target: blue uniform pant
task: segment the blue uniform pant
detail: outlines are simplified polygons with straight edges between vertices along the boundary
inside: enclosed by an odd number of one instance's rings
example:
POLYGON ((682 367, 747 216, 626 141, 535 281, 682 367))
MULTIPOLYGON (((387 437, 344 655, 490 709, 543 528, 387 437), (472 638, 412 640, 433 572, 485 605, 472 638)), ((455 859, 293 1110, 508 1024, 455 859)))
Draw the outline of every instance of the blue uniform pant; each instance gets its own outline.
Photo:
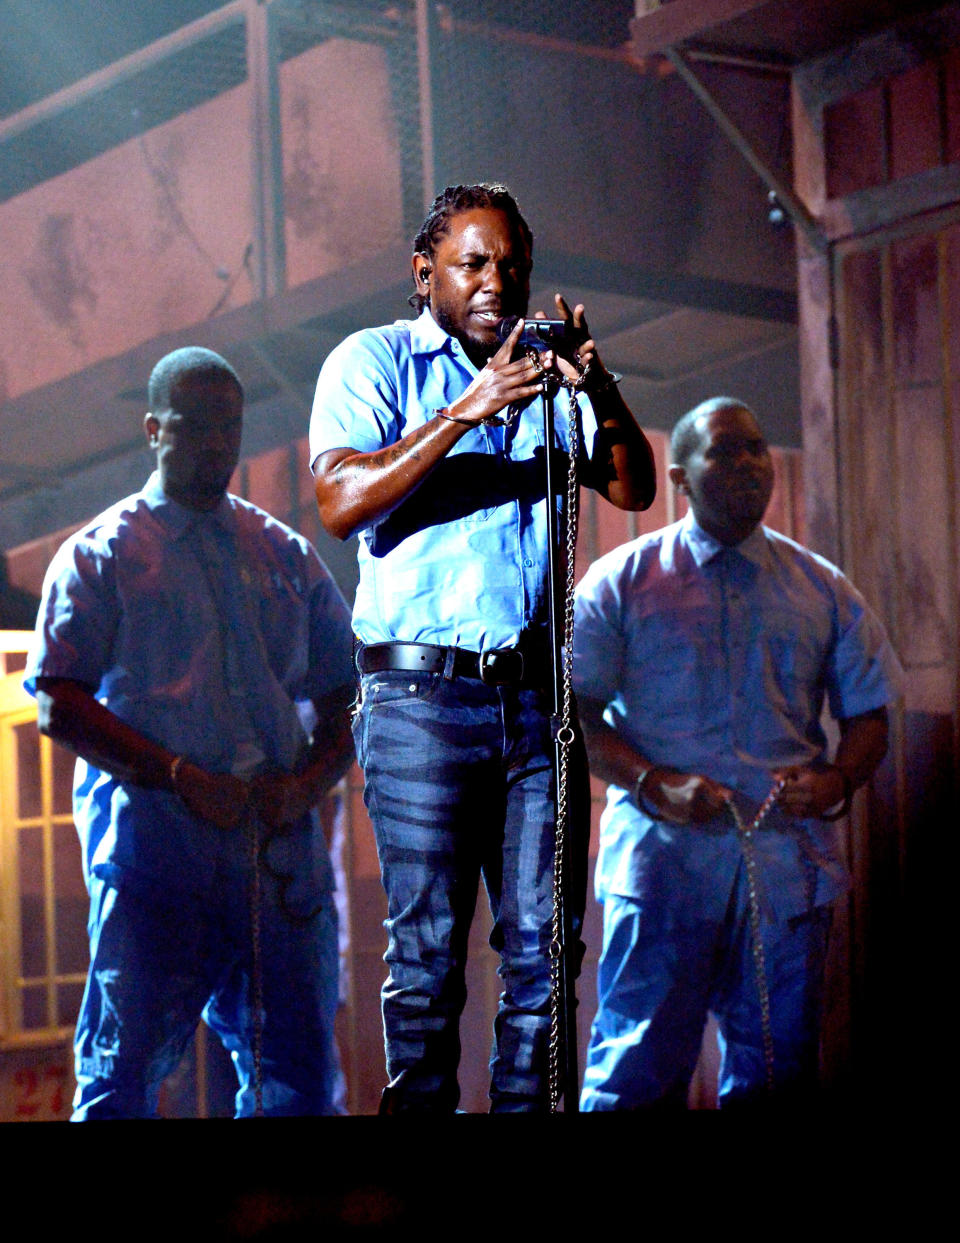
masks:
MULTIPOLYGON (((503 988, 495 1021, 491 1069, 491 1110, 497 1113, 548 1109, 549 1002, 554 840, 553 746, 547 704, 539 691, 487 686, 478 680, 386 671, 364 676, 354 733, 388 901, 388 977, 381 991, 389 1084, 384 1095, 384 1109, 453 1112, 458 1105, 459 1021, 466 997, 465 975, 468 935, 482 875, 493 915, 492 946, 499 954, 503 988)), ((584 876, 579 868, 571 893, 576 937, 579 933, 585 894, 584 876)))
MULTIPOLYGON (((173 895, 139 883, 121 882, 119 887, 92 878, 90 924, 91 963, 75 1036, 77 1088, 73 1119, 155 1117, 162 1080, 176 1067, 202 1016, 221 1039, 237 1072, 236 1116, 250 1116, 255 1112, 253 966, 248 867, 223 865, 206 894, 173 895)), ((311 1115, 335 1113, 333 1093, 338 1068, 333 1029, 338 997, 337 919, 332 894, 323 895, 321 909, 310 918, 294 918, 278 906, 276 881, 262 874, 260 912, 262 992, 261 1080, 265 1115, 311 1115)))
MULTIPOLYGON (((766 1069, 744 873, 740 868, 725 919, 673 924, 665 917, 663 900, 656 902, 661 918, 646 918, 642 901, 616 895, 605 897, 603 947, 598 970, 598 1011, 593 1024, 581 1101, 583 1111, 639 1109, 655 1105, 684 1106, 689 1083, 696 1065, 708 1010, 718 1019, 721 1057, 718 1093, 721 1106, 765 1099, 766 1069)), ((832 908, 818 907, 783 923, 761 922, 773 1041, 775 1087, 779 1099, 815 1092, 817 1083, 821 992, 832 908)))

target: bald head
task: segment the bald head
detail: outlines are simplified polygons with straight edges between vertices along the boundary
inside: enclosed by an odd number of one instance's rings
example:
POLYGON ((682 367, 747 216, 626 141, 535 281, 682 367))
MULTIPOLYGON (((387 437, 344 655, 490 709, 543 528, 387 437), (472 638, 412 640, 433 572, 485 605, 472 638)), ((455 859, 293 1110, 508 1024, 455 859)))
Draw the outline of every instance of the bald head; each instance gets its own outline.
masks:
POLYGON ((682 466, 686 465, 691 453, 698 447, 706 421, 715 411, 733 409, 746 411, 757 423, 755 414, 746 404, 736 398, 725 396, 719 396, 705 400, 683 415, 674 426, 670 440, 671 462, 682 466))
POLYGON ((233 384, 242 400, 243 389, 236 371, 222 356, 211 350, 201 347, 189 346, 172 351, 158 361, 151 373, 148 385, 148 405, 151 412, 158 413, 170 409, 172 404, 171 395, 186 378, 194 379, 199 383, 216 382, 233 384))
POLYGON ((168 496, 187 507, 199 510, 210 510, 220 503, 239 458, 242 430, 243 392, 238 376, 230 364, 218 354, 200 347, 187 347, 168 354, 157 363, 150 377, 148 392, 150 408, 143 422, 149 445, 155 452, 161 485, 168 496))

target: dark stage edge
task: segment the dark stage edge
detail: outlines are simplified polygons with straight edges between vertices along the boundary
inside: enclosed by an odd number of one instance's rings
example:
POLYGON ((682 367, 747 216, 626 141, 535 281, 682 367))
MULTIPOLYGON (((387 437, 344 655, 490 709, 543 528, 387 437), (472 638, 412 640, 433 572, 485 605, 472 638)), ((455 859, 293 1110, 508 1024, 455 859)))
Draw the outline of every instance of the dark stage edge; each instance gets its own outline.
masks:
POLYGON ((306 1239, 472 1237, 481 1231, 510 1240, 542 1237, 540 1231, 632 1226, 641 1233, 658 1221, 681 1228, 737 1220, 815 1236, 822 1231, 827 1190, 832 1224, 884 1221, 908 1186, 907 1175, 936 1128, 904 1111, 825 1109, 786 1116, 697 1114, 677 1116, 616 1114, 554 1117, 357 1118, 5 1124, 0 1127, 0 1159, 9 1203, 29 1198, 32 1219, 48 1231, 96 1222, 96 1233, 131 1239, 282 1241, 306 1239), (897 1182, 886 1183, 883 1171, 896 1151, 897 1182), (872 1172, 866 1184, 851 1173, 866 1161, 872 1172))

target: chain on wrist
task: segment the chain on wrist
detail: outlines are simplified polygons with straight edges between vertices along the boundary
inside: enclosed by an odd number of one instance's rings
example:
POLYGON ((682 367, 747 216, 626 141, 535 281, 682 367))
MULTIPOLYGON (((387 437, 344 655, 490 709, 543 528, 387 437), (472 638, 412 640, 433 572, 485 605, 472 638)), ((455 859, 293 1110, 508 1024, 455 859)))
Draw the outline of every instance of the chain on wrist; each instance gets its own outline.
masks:
POLYGON ((633 800, 638 809, 652 819, 656 819, 660 816, 656 809, 652 809, 644 796, 644 787, 648 779, 657 766, 652 763, 643 768, 636 778, 633 785, 633 800))
POLYGON ((470 427, 477 427, 477 422, 473 420, 450 414, 447 407, 434 409, 436 416, 451 422, 470 427))
MULTIPOLYGON (((512 420, 505 420, 494 414, 485 417, 479 420, 472 420, 451 414, 446 406, 433 410, 435 416, 466 427, 475 428, 485 425, 490 426, 499 426, 512 420)), ((512 413, 514 409, 512 405, 510 409, 512 413)))
POLYGON ((623 378, 622 374, 612 371, 605 370, 600 383, 586 389, 588 396, 594 396, 605 392, 619 385, 623 378))

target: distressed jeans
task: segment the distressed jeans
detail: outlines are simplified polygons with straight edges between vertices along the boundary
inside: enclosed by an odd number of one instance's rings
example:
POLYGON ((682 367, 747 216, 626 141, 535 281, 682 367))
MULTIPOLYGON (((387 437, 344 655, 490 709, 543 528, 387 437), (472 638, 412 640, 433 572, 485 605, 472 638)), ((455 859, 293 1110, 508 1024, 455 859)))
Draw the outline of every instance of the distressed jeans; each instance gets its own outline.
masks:
MULTIPOLYGON (((388 1082, 382 1110, 454 1112, 458 1104, 459 1022, 466 998, 465 971, 469 928, 474 914, 479 880, 482 876, 494 918, 490 944, 499 954, 502 991, 494 1027, 490 1094, 493 1113, 547 1110, 554 831, 553 746, 547 700, 537 691, 488 686, 477 680, 391 671, 364 675, 353 731, 365 777, 365 801, 374 827, 388 908, 388 976, 382 991, 388 1082)), ((586 880, 579 867, 571 891, 575 937, 580 933, 586 880)))

